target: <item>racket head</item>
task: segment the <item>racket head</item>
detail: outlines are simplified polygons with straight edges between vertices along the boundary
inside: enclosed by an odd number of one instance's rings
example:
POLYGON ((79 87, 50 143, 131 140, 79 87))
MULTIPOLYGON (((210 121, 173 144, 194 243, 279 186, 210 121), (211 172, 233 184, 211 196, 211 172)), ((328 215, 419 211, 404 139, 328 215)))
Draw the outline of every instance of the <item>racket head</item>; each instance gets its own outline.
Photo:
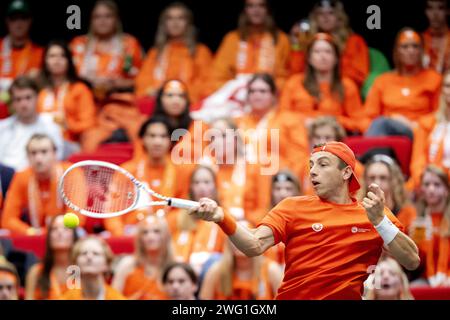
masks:
POLYGON ((136 209, 141 193, 140 182, 126 170, 114 164, 101 161, 88 160, 76 163, 67 169, 61 178, 59 185, 59 191, 62 199, 69 208, 83 215, 95 218, 111 218, 125 214, 136 209))

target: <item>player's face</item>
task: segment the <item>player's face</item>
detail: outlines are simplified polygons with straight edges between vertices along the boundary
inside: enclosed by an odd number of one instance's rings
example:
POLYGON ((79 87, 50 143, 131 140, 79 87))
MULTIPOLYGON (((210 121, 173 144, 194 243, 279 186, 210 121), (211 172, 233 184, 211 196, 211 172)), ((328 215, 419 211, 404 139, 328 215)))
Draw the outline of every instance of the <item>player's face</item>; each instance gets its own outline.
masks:
POLYGON ((63 48, 57 45, 53 45, 47 52, 46 59, 46 64, 49 71, 52 75, 57 76, 63 76, 67 73, 68 65, 68 60, 65 56, 63 48))
POLYGON ((434 1, 430 0, 432 1, 427 1, 427 5, 426 10, 425 12, 429 22, 431 28, 440 28, 446 25, 446 7, 444 2, 442 1, 434 1))
POLYGON ((420 64, 421 56, 421 45, 413 41, 408 41, 399 45, 398 46, 398 55, 400 63, 405 66, 415 66, 420 64))
POLYGON ((267 16, 267 10, 266 1, 264 0, 247 0, 245 6, 245 13, 247 16, 249 20, 250 24, 259 26, 263 24, 267 16))
POLYGON ((6 23, 9 35, 13 38, 22 39, 28 37, 32 21, 32 19, 31 18, 20 15, 16 15, 6 19, 6 23))
POLYGON ((333 32, 336 27, 337 27, 338 21, 337 17, 333 8, 318 8, 316 17, 318 26, 321 31, 324 32, 329 32, 329 33, 333 32))
POLYGON ((12 91, 12 106, 15 112, 19 119, 23 120, 27 120, 35 116, 36 112, 37 95, 35 91, 30 88, 14 88, 12 91))
POLYGON ((117 19, 114 13, 111 9, 104 5, 100 4, 94 8, 92 15, 91 24, 93 33, 94 33, 98 36, 109 36, 113 34, 116 30, 117 23, 117 19))
POLYGON ((372 164, 367 168, 366 179, 366 186, 370 185, 372 183, 376 183, 382 189, 385 194, 389 194, 391 191, 391 184, 390 186, 391 177, 390 172, 388 167, 385 163, 377 162, 372 164))
POLYGON ((315 128, 314 132, 311 138, 311 145, 317 145, 332 141, 336 141, 336 135, 335 131, 332 126, 326 125, 325 125, 315 128))
POLYGON ((16 300, 18 299, 17 288, 16 283, 15 285, 14 275, 10 275, 8 274, 5 276, 0 275, 0 300, 16 300))
POLYGON ((314 42, 314 43, 311 49, 309 60, 309 62, 315 70, 320 71, 327 72, 332 71, 335 66, 337 62, 336 54, 335 53, 333 47, 330 43, 325 40, 318 40, 314 42))
POLYGON ((270 86, 264 81, 259 79, 251 83, 249 87, 248 94, 248 100, 249 104, 253 110, 265 110, 269 109, 274 106, 275 102, 275 97, 271 90, 270 86))
POLYGON ((197 290, 197 284, 193 283, 191 279, 184 269, 180 267, 173 267, 167 276, 167 280, 164 286, 166 291, 171 299, 178 300, 190 300, 195 299, 195 293, 197 290))
POLYGON ((316 195, 326 200, 336 193, 337 190, 341 190, 344 186, 344 169, 339 169, 339 159, 335 156, 327 152, 317 152, 312 154, 310 160, 310 178, 316 195))
POLYGON ((164 111, 166 112, 168 116, 173 117, 177 117, 181 116, 187 107, 187 103, 186 94, 182 88, 177 86, 172 86, 165 90, 161 97, 161 101, 163 106, 164 111))
POLYGON ((450 109, 450 72, 448 72, 444 78, 443 83, 442 90, 443 96, 444 94, 444 99, 447 105, 447 109, 450 109))
POLYGON ((394 270, 390 264, 386 262, 382 262, 376 267, 379 268, 378 273, 379 278, 376 284, 380 286, 376 293, 377 297, 382 300, 385 299, 392 299, 395 297, 399 297, 401 290, 401 280, 400 276, 396 270, 394 270))
POLYGON ((202 198, 208 198, 215 199, 216 187, 214 179, 211 173, 207 169, 201 168, 196 171, 192 178, 191 188, 192 192, 193 200, 197 201, 202 198))
POLYGON ((102 274, 108 271, 107 260, 104 250, 100 242, 93 239, 90 239, 83 242, 80 248, 80 252, 76 260, 76 262, 79 267, 82 274, 89 275, 95 275, 102 274))
POLYGON ((169 151, 170 147, 170 140, 169 133, 167 130, 166 126, 160 123, 153 123, 147 127, 147 129, 143 137, 143 143, 145 148, 147 152, 150 157, 156 159, 160 159, 167 155, 169 151))
POLYGON ((297 196, 299 194, 297 189, 293 182, 287 181, 280 181, 274 183, 272 189, 272 198, 274 202, 274 204, 277 204, 286 198, 291 197, 297 196))
POLYGON ((159 251, 162 247, 163 243, 163 229, 160 223, 155 219, 151 219, 145 224, 142 230, 141 235, 141 240, 146 251, 149 252, 155 252, 159 251))
POLYGON ((431 172, 426 172, 423 176, 421 184, 421 191, 424 198, 428 206, 436 206, 443 203, 447 200, 448 194, 448 190, 444 184, 439 177, 435 174, 431 172))
POLYGON ((63 221, 63 216, 57 216, 54 221, 49 231, 50 237, 50 243, 52 250, 57 251, 61 251, 70 250, 73 244, 74 239, 73 236, 73 231, 70 229, 65 227, 63 221))
POLYGON ((54 145, 52 144, 51 140, 46 138, 47 139, 35 139, 29 143, 27 152, 29 164, 33 169, 35 173, 40 174, 47 174, 51 172, 56 161, 56 153, 54 149, 54 145))
POLYGON ((186 31, 188 23, 186 16, 182 8, 172 8, 167 12, 167 16, 165 24, 166 30, 169 37, 174 38, 178 38, 183 36, 186 31))

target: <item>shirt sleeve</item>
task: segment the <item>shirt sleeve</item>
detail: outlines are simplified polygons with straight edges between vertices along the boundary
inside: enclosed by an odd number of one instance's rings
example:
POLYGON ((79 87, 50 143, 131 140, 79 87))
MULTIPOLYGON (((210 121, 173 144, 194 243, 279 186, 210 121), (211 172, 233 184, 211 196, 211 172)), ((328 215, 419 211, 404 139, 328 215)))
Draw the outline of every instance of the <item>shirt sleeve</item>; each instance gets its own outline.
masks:
POLYGON ((272 229, 274 238, 274 246, 280 242, 287 243, 288 228, 290 221, 294 215, 291 211, 296 205, 290 197, 282 201, 269 212, 262 220, 258 225, 259 226, 264 225, 272 229))

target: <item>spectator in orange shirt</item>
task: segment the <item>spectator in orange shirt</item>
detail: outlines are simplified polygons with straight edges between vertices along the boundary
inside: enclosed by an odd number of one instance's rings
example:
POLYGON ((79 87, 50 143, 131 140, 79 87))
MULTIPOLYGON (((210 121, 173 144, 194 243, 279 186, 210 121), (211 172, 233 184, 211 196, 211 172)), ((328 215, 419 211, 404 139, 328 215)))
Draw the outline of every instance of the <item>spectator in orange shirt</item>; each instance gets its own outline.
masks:
POLYGON ((191 209, 190 213, 205 220, 218 223, 237 248, 250 257, 261 255, 270 247, 282 241, 286 246, 286 265, 284 278, 276 299, 360 299, 363 291, 363 283, 367 276, 368 268, 377 263, 382 251, 383 243, 388 252, 406 268, 412 270, 417 268, 420 262, 414 242, 398 229, 403 227, 385 205, 383 191, 375 183, 369 187, 369 192, 361 204, 350 196, 359 189, 360 185, 354 174, 355 166, 355 156, 349 147, 339 142, 330 142, 314 149, 310 161, 310 175, 317 196, 294 197, 285 199, 269 212, 255 230, 236 223, 231 215, 225 212, 212 200, 206 198, 201 199, 198 207, 191 209))
POLYGON ((411 236, 419 247, 425 268, 421 278, 417 279, 412 283, 416 286, 423 285, 428 285, 432 287, 450 286, 450 257, 449 253, 450 239, 450 214, 449 195, 450 187, 448 175, 443 169, 433 165, 428 165, 423 172, 421 179, 420 191, 417 203, 417 219, 413 222, 411 230, 411 236))
MULTIPOLYGON (((6 95, 11 84, 16 77, 25 75, 36 76, 39 70, 41 65, 43 49, 32 42, 30 38, 30 31, 32 23, 32 13, 28 2, 21 0, 12 0, 9 5, 6 14, 6 23, 8 35, 0 40, 0 95, 6 95)), ((0 97, 0 101, 6 102, 9 100, 5 97, 0 97)))
POLYGON ((424 32, 422 34, 424 42, 424 66, 436 70, 437 72, 444 73, 450 66, 450 31, 447 24, 447 0, 427 0, 425 12, 429 23, 428 29, 424 32))
POLYGON ((203 44, 197 42, 195 28, 193 21, 193 13, 184 3, 177 2, 169 5, 160 15, 157 32, 155 38, 156 39, 154 47, 149 50, 138 75, 136 79, 136 93, 139 97, 144 96, 155 97, 158 91, 164 82, 170 79, 180 79, 189 86, 189 95, 194 103, 206 96, 205 87, 210 66, 212 62, 212 54, 209 48, 203 44))
MULTIPOLYGON (((262 256, 250 258, 246 256, 240 251, 228 239, 223 256, 208 270, 202 283, 199 298, 203 300, 269 300, 273 299, 282 281, 282 270, 276 263, 262 256)), ((249 225, 244 220, 238 224, 249 225)))
MULTIPOLYGON (((6 198, 1 221, 2 228, 9 229, 12 234, 21 235, 26 235, 42 234, 45 230, 49 218, 65 211, 65 207, 59 195, 57 184, 64 171, 69 167, 69 164, 56 161, 56 148, 53 142, 47 135, 37 134, 32 136, 28 143, 26 148, 30 164, 30 167, 23 171, 16 173, 12 181, 6 198)), ((84 218, 80 215, 81 224, 83 226, 84 218)))
POLYGON ((162 276, 162 280, 165 288, 165 290, 170 299, 175 300, 196 300, 196 293, 198 290, 198 282, 197 275, 189 264, 183 263, 173 263, 166 268, 162 276))
POLYGON ((114 277, 111 285, 130 300, 163 300, 167 299, 162 282, 162 274, 166 267, 174 261, 174 257, 172 243, 168 225, 163 210, 159 210, 156 214, 149 215, 140 222, 138 226, 138 231, 135 237, 135 255, 127 256, 121 259, 116 268, 114 277))
POLYGON ((367 193, 369 185, 375 182, 384 192, 386 205, 394 214, 404 227, 406 233, 409 233, 409 229, 416 216, 416 210, 413 204, 410 203, 408 199, 408 194, 404 186, 405 180, 401 170, 397 163, 389 156, 382 154, 377 154, 370 159, 365 165, 364 176, 364 186, 362 189, 361 196, 367 193))
POLYGON ((339 50, 337 45, 331 36, 325 33, 317 33, 308 46, 306 55, 308 64, 304 74, 297 74, 290 77, 283 88, 280 101, 280 106, 282 110, 287 110, 295 112, 304 116, 306 125, 309 125, 313 118, 322 115, 334 115, 338 120, 347 130, 358 131, 364 131, 364 127, 363 110, 358 89, 354 82, 350 78, 342 77, 339 64, 339 50))
POLYGON ((119 9, 116 3, 111 0, 98 0, 95 4, 91 16, 90 28, 87 35, 79 36, 75 37, 71 43, 71 49, 74 57, 74 61, 80 76, 90 81, 94 89, 95 96, 101 101, 111 92, 124 90, 133 91, 135 83, 134 79, 138 73, 141 66, 143 53, 140 44, 136 38, 128 34, 123 32, 119 14, 119 9))
POLYGON ((78 238, 76 229, 69 229, 64 226, 63 215, 57 215, 51 219, 46 236, 45 253, 43 261, 34 265, 28 272, 26 279, 26 293, 25 298, 28 300, 54 300, 59 299, 62 294, 67 290, 67 272, 70 265, 70 251, 78 238))
POLYGON ((71 287, 59 298, 62 300, 125 300, 124 296, 106 283, 106 278, 111 272, 111 264, 114 257, 109 245, 102 239, 94 236, 89 236, 78 241, 73 248, 71 256, 71 263, 79 267, 79 273, 75 273, 75 277, 70 283, 71 287))
POLYGON ((43 87, 38 96, 37 107, 38 112, 50 115, 55 123, 61 126, 64 133, 65 143, 65 150, 64 154, 66 159, 70 154, 80 150, 79 142, 83 140, 83 133, 95 125, 96 108, 93 95, 91 91, 78 77, 72 59, 70 50, 64 42, 58 41, 52 41, 47 46, 44 53, 44 61, 41 76, 41 84, 43 87))
POLYGON ((365 111, 369 119, 373 120, 365 135, 370 136, 399 135, 404 135, 413 140, 413 131, 419 119, 435 111, 438 105, 439 92, 441 83, 441 75, 433 70, 424 68, 422 64, 423 48, 423 43, 419 34, 410 28, 403 28, 398 34, 395 42, 394 55, 395 70, 381 75, 375 80, 365 102, 365 111))
POLYGON ((19 275, 15 266, 9 262, 2 256, 0 251, 0 301, 5 300, 18 300, 19 298, 20 279, 19 275))
MULTIPOLYGON (((338 46, 341 53, 340 58, 340 65, 342 72, 342 76, 352 79, 359 88, 361 86, 369 73, 369 49, 364 39, 359 35, 353 32, 349 25, 349 19, 345 11, 341 1, 327 0, 319 0, 315 5, 309 16, 309 34, 313 35, 319 32, 329 33, 334 39, 338 46)), ((304 72, 306 67, 305 54, 306 43, 299 43, 299 37, 301 32, 299 23, 296 23, 291 30, 291 42, 292 48, 290 60, 291 73, 304 72)), ((309 40, 309 36, 304 39, 309 40)))
POLYGON ((366 282, 366 288, 367 290, 364 296, 364 300, 415 300, 409 288, 409 282, 407 277, 402 268, 395 259, 388 257, 384 257, 377 265, 373 274, 371 274, 366 282))

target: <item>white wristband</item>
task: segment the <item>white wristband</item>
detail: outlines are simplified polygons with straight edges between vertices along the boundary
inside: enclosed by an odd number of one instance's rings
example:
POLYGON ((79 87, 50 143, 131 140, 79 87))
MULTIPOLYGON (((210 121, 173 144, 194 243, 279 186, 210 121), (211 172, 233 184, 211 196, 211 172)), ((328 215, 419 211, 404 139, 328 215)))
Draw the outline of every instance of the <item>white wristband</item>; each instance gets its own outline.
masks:
POLYGON ((383 240, 385 245, 388 245, 395 238, 399 231, 399 230, 389 219, 386 215, 385 215, 383 219, 375 228, 383 240))

